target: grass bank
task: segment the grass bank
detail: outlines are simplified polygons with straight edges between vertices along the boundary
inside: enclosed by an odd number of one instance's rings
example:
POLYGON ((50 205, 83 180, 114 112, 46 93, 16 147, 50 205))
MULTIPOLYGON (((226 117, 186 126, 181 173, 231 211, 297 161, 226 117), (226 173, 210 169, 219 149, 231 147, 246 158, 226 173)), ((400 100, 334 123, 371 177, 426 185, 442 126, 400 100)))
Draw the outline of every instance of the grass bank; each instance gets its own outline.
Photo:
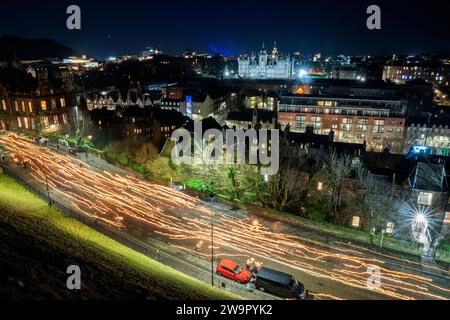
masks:
POLYGON ((235 299, 239 297, 210 286, 159 263, 105 236, 75 220, 64 216, 55 209, 48 206, 46 202, 32 194, 9 177, 0 174, 0 249, 0 297, 18 299, 235 299), (73 264, 77 265, 81 268, 82 290, 66 290, 67 267, 73 264))

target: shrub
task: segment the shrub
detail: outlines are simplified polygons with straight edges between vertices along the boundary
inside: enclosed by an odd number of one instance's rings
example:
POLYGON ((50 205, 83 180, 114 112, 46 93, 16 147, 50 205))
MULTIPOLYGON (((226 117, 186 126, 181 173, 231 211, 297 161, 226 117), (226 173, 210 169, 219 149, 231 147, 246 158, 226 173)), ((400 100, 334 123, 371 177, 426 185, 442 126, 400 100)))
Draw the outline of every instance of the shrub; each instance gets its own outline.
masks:
POLYGON ((217 193, 213 190, 213 188, 206 184, 204 180, 199 178, 194 178, 187 180, 185 183, 188 188, 204 193, 213 194, 217 193))
POLYGON ((310 206, 307 210, 307 212, 305 216, 309 219, 316 221, 322 222, 326 222, 328 218, 328 213, 331 209, 327 206, 322 204, 317 203, 310 206))

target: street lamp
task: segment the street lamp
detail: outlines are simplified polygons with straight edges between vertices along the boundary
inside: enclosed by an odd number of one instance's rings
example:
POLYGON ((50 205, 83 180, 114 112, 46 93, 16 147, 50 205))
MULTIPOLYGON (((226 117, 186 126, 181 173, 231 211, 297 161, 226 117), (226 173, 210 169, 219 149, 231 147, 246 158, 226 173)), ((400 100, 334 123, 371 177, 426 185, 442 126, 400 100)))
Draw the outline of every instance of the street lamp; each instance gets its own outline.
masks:
POLYGON ((416 216, 416 222, 421 223, 425 223, 427 221, 426 216, 422 213, 418 213, 416 216))
POLYGON ((49 205, 52 206, 52 200, 50 195, 50 191, 48 182, 48 178, 47 174, 44 160, 43 156, 41 156, 43 167, 43 172, 45 176, 46 185, 47 193, 48 197, 49 205))
POLYGON ((211 204, 211 285, 214 286, 214 232, 213 217, 214 213, 213 208, 214 194, 210 194, 211 204))

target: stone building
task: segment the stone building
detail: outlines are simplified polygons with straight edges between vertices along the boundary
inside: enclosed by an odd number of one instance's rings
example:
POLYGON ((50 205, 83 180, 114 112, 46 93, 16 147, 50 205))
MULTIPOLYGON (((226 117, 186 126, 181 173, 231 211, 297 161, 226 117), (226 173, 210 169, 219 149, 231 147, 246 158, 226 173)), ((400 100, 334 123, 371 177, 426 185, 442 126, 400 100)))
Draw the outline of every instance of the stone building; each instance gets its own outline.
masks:
POLYGON ((238 70, 239 76, 243 78, 262 79, 282 79, 291 78, 293 75, 294 60, 288 55, 284 56, 279 54, 275 43, 274 47, 271 53, 267 52, 263 44, 262 48, 259 53, 260 54, 242 55, 238 60, 238 70))

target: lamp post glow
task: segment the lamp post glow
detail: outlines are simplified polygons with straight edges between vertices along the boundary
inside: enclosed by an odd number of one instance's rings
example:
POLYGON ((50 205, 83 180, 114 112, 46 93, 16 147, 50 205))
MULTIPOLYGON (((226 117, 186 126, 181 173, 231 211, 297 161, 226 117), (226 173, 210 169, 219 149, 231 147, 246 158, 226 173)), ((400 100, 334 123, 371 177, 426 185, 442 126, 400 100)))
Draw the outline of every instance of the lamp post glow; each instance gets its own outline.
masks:
POLYGON ((50 190, 48 180, 45 164, 44 158, 42 157, 43 172, 45 177, 46 187, 48 198, 49 205, 52 206, 52 200, 50 194, 50 190))
POLYGON ((417 242, 422 244, 423 246, 423 251, 425 255, 428 255, 428 251, 429 249, 430 243, 428 235, 428 219, 426 215, 422 212, 418 212, 416 215, 412 225, 413 236, 417 242))

